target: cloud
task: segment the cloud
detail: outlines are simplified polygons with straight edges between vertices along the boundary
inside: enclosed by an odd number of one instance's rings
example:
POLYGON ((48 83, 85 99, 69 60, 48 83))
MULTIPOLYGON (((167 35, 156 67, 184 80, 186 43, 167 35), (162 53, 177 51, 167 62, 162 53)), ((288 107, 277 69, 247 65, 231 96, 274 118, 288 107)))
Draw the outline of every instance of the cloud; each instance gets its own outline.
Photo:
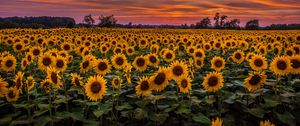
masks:
POLYGON ((107 15, 114 14, 120 23, 127 23, 130 21, 137 24, 141 23, 144 24, 181 24, 188 23, 186 24, 194 23, 205 17, 213 17, 216 12, 227 15, 229 19, 238 18, 243 22, 252 19, 260 19, 262 25, 267 25, 273 23, 300 23, 300 0, 246 0, 242 1, 238 0, 212 0, 208 1, 192 0, 63 0, 12 0, 6 1, 0 0, 1 7, 0 10, 0 16, 67 16, 74 17, 77 22, 81 22, 84 15, 91 13, 94 17, 98 17, 100 15, 107 15))

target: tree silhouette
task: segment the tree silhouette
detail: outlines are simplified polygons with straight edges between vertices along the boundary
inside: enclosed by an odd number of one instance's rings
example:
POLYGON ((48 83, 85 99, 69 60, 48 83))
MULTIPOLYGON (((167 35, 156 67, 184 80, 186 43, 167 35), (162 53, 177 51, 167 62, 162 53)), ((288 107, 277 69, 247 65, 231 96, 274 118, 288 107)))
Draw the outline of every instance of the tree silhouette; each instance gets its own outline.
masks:
POLYGON ((91 25, 95 23, 95 20, 93 19, 91 14, 84 16, 83 22, 84 24, 91 25))
POLYGON ((224 26, 225 24, 225 22, 228 16, 224 15, 222 15, 220 19, 220 25, 218 25, 222 28, 226 27, 224 26))
POLYGON ((249 21, 248 21, 245 26, 245 29, 250 30, 255 30, 259 29, 259 20, 258 19, 254 19, 249 21))
POLYGON ((195 28, 209 28, 211 26, 211 22, 209 18, 210 17, 207 17, 203 19, 199 22, 197 22, 195 28))
POLYGON ((218 13, 216 13, 214 18, 215 22, 214 26, 215 28, 219 28, 219 26, 220 14, 218 13))
POLYGON ((116 27, 117 25, 117 21, 114 17, 114 15, 106 16, 101 15, 99 18, 99 22, 100 21, 98 25, 100 27, 116 27))

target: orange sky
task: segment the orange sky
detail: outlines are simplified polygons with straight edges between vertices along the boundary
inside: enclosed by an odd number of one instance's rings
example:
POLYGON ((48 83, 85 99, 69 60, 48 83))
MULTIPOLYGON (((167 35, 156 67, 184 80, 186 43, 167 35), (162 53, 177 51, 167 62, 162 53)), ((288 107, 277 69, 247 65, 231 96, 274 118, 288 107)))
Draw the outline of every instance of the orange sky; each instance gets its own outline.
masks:
POLYGON ((216 12, 227 15, 229 19, 236 18, 240 19, 243 25, 247 20, 254 19, 259 19, 262 26, 268 25, 274 23, 300 23, 300 0, 0 0, 0 17, 15 16, 62 16, 73 17, 78 23, 82 21, 84 15, 91 13, 96 19, 100 15, 107 15, 114 14, 120 23, 126 24, 131 21, 134 24, 189 24, 194 23, 206 17, 212 18, 216 12))

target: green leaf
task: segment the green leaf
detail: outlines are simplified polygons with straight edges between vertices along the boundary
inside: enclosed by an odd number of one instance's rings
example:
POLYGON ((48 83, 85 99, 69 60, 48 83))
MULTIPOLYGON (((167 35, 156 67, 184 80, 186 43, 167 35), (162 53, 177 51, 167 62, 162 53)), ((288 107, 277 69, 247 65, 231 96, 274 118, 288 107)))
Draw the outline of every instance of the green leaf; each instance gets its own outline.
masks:
POLYGON ((279 102, 271 99, 265 99, 265 104, 262 106, 267 107, 271 107, 271 108, 275 107, 280 104, 279 102))
POLYGON ((283 114, 276 113, 276 115, 280 121, 284 123, 289 125, 290 126, 296 126, 295 118, 291 113, 287 112, 286 112, 283 114))
POLYGON ((98 110, 94 110, 93 113, 98 119, 100 117, 106 112, 102 109, 96 109, 98 110))
POLYGON ((134 114, 136 119, 140 120, 147 117, 147 112, 140 108, 138 108, 134 110, 134 114))
POLYGON ((133 107, 128 103, 126 103, 120 106, 116 106, 116 108, 115 106, 116 110, 121 111, 125 109, 132 109, 133 107))
POLYGON ((211 120, 207 117, 201 113, 197 114, 196 114, 192 116, 192 119, 196 122, 206 124, 210 124, 211 122, 211 120))
POLYGON ((248 112, 252 115, 259 118, 263 118, 265 113, 265 112, 266 111, 261 108, 250 108, 252 109, 248 109, 248 112))
POLYGON ((12 121, 12 117, 10 116, 4 116, 4 117, 0 119, 0 125, 7 125, 12 121))
POLYGON ((149 116, 150 118, 150 120, 157 122, 158 122, 159 125, 163 124, 169 116, 168 113, 160 113, 156 114, 152 115, 154 116, 149 116))

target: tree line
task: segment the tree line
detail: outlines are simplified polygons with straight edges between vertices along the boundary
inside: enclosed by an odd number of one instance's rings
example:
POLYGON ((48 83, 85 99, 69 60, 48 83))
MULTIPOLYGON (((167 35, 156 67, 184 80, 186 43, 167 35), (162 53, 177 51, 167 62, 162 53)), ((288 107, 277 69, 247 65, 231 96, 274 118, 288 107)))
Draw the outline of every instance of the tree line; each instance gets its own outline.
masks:
POLYGON ((0 18, 0 29, 9 28, 58 28, 65 27, 70 28, 75 27, 76 23, 74 19, 73 18, 65 17, 53 17, 44 16, 40 17, 14 17, 0 18))
POLYGON ((273 24, 269 26, 264 27, 260 27, 258 19, 254 19, 247 21, 244 27, 240 27, 240 19, 231 19, 230 21, 228 15, 223 15, 219 13, 216 13, 213 18, 213 23, 209 17, 204 18, 194 24, 170 25, 155 25, 133 24, 131 21, 127 24, 119 24, 117 19, 112 15, 105 16, 103 15, 100 16, 95 20, 91 14, 85 15, 81 23, 77 24, 73 18, 65 17, 49 17, 45 16, 39 17, 14 17, 0 18, 0 29, 9 28, 63 28, 86 27, 106 27, 110 28, 114 27, 127 28, 179 28, 188 29, 186 28, 193 29, 233 29, 238 30, 242 29, 251 30, 257 30, 261 29, 266 30, 287 30, 300 29, 300 24, 273 24))

